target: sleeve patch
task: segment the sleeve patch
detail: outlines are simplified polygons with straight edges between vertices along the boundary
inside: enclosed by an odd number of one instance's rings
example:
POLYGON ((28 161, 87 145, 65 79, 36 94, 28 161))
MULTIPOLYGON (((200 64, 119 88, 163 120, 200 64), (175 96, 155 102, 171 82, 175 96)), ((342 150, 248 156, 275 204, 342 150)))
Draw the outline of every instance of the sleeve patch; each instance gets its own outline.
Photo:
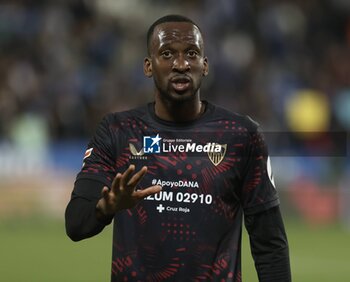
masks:
POLYGON ((84 159, 83 157, 84 160, 90 156, 93 150, 93 148, 88 148, 90 149, 87 149, 84 155, 84 159))

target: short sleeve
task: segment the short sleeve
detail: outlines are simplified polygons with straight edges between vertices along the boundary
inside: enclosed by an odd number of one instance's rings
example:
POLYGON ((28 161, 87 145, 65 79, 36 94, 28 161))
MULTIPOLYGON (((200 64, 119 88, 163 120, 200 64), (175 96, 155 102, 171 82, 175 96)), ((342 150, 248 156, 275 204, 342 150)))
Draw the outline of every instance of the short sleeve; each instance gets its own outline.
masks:
POLYGON ((246 163, 242 180, 240 195, 240 200, 244 210, 245 214, 254 214, 268 209, 275 206, 279 205, 279 200, 277 191, 275 187, 271 166, 271 164, 266 143, 263 134, 257 129, 252 132, 251 131, 244 158, 246 163))
POLYGON ((116 144, 112 134, 111 135, 109 116, 106 116, 100 123, 94 135, 88 144, 83 161, 83 165, 81 171, 77 174, 77 179, 92 179, 101 182, 110 188, 110 186, 116 173, 115 164, 115 155, 116 157, 115 148, 116 144))

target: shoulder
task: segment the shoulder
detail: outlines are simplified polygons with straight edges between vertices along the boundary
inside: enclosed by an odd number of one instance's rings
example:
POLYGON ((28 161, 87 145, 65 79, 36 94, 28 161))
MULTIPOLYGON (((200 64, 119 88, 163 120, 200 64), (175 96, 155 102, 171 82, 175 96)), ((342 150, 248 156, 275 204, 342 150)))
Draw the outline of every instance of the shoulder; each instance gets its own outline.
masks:
POLYGON ((258 131, 257 130, 259 126, 259 123, 250 117, 251 116, 241 114, 227 109, 221 106, 216 105, 212 103, 208 103, 214 108, 214 114, 215 118, 220 120, 224 123, 233 124, 235 128, 236 128, 240 127, 245 129, 250 132, 258 131))
POLYGON ((117 126, 115 125, 122 126, 126 126, 131 125, 131 123, 138 119, 143 118, 147 111, 147 106, 140 106, 142 107, 133 108, 128 110, 116 112, 112 112, 105 115, 102 120, 101 123, 107 125, 112 125, 117 126))
POLYGON ((144 107, 134 108, 129 110, 117 112, 113 112, 105 114, 98 124, 95 130, 95 135, 103 136, 105 137, 117 134, 124 129, 128 129, 132 128, 135 123, 139 120, 142 119, 145 114, 146 110, 146 106, 142 106, 144 107))

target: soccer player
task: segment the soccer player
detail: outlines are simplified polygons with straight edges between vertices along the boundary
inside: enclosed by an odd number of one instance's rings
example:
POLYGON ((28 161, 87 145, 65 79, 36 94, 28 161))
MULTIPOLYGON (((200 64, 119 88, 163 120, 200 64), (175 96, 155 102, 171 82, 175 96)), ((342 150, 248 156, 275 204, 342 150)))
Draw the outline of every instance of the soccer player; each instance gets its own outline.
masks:
POLYGON ((260 281, 291 281, 287 238, 279 207, 279 198, 274 184, 266 145, 256 123, 249 118, 229 111, 200 98, 201 79, 209 73, 208 59, 204 54, 204 43, 200 28, 190 19, 177 15, 168 15, 157 20, 148 30, 147 39, 148 56, 144 60, 144 74, 154 80, 154 101, 142 107, 119 113, 111 113, 105 116, 89 144, 85 154, 83 166, 77 177, 71 199, 66 210, 66 232, 72 240, 77 241, 96 235, 113 221, 114 227, 111 281, 242 281, 241 266, 241 237, 243 218, 250 237, 251 249, 260 281))

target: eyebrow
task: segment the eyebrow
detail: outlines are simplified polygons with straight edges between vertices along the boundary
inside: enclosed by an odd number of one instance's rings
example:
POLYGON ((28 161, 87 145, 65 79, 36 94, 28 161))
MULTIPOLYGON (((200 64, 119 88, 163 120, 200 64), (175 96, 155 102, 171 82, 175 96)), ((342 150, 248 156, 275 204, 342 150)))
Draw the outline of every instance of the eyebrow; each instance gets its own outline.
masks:
MULTIPOLYGON (((197 52, 200 56, 204 56, 204 52, 203 48, 201 48, 194 44, 188 44, 190 45, 186 47, 181 51, 188 52, 189 50, 193 50, 197 52)), ((156 52, 155 54, 160 54, 165 51, 168 50, 172 51, 175 50, 176 52, 176 48, 172 48, 170 45, 172 44, 165 44, 159 48, 156 52)))

